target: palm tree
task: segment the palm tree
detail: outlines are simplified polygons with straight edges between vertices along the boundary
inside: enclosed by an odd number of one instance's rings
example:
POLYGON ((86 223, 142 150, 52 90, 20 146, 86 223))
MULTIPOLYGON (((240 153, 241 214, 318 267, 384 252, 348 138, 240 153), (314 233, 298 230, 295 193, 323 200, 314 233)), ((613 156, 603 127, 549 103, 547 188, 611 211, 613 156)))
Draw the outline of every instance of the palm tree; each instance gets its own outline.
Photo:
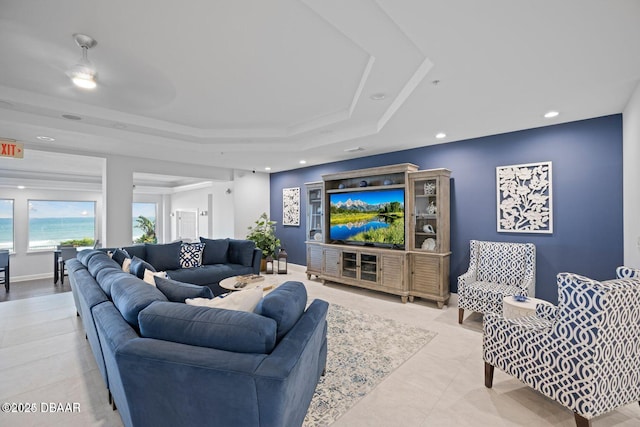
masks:
POLYGON ((149 219, 144 216, 140 215, 136 220, 136 226, 143 231, 143 235, 136 239, 134 243, 157 243, 157 238, 155 232, 155 222, 149 219))

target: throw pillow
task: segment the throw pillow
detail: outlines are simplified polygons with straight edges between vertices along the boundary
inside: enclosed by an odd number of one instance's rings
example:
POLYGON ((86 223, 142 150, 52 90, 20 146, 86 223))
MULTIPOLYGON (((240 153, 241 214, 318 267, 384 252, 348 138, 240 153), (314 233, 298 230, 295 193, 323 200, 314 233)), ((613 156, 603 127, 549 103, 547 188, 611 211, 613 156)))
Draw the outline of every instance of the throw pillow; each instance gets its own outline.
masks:
POLYGON ((186 268, 199 267, 202 263, 202 255, 205 244, 203 243, 182 243, 180 251, 180 264, 181 268, 186 268))
POLYGON ((125 250, 121 249, 117 249, 113 252, 112 257, 112 259, 117 262, 120 266, 122 266, 125 259, 130 258, 129 254, 125 250))
POLYGON ((251 267, 253 263, 253 255, 255 247, 255 242, 250 240, 243 240, 229 239, 229 262, 235 264, 251 267))
POLYGON ((153 272, 149 269, 145 269, 143 279, 145 282, 153 286, 156 286, 155 279, 155 277, 167 278, 166 272, 162 271, 157 272, 153 272))
POLYGON ((123 261, 122 266, 122 270, 127 273, 130 273, 130 270, 131 258, 125 258, 123 261))
POLYGON ((213 293, 209 287, 180 282, 169 278, 155 277, 155 283, 157 288, 166 296, 169 301, 175 302, 184 303, 187 298, 202 298, 209 299, 213 298, 213 293))
POLYGON ((175 270, 180 268, 180 252, 182 241, 166 244, 145 244, 146 254, 145 259, 158 270, 175 270))
POLYGON ((141 279, 145 278, 144 277, 145 269, 151 270, 153 272, 157 271, 152 265, 145 261, 135 256, 131 259, 130 268, 130 273, 141 279))
POLYGON ((221 264, 226 264, 228 261, 228 257, 229 239, 207 239, 200 236, 200 241, 205 244, 202 257, 202 264, 206 265, 221 264))
POLYGON ((261 287, 257 287, 248 290, 238 291, 211 299, 200 298, 186 299, 185 303, 189 305, 202 306, 213 308, 220 308, 240 311, 253 312, 256 307, 261 300, 263 295, 263 291, 261 287))

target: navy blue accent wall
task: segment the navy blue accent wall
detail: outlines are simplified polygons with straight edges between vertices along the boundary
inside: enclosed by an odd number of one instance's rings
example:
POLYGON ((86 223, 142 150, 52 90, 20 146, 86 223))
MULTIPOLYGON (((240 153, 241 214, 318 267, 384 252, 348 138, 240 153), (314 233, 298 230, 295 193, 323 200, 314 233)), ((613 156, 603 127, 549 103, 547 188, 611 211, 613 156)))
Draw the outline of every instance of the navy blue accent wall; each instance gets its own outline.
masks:
POLYGON ((441 167, 451 169, 451 292, 457 292, 457 277, 467 270, 469 259, 469 239, 535 243, 537 251, 537 269, 536 296, 557 304, 556 274, 560 272, 575 272, 597 280, 614 278, 615 268, 623 263, 622 133, 622 115, 616 115, 430 146, 271 174, 271 217, 278 222, 277 233, 288 253, 290 262, 305 265, 305 235, 306 213, 304 182, 320 181, 323 174, 401 163, 415 163, 421 170, 441 167), (496 166, 552 161, 553 173, 553 234, 497 233, 496 228, 496 166), (299 227, 282 226, 282 188, 301 187, 301 223, 299 227))

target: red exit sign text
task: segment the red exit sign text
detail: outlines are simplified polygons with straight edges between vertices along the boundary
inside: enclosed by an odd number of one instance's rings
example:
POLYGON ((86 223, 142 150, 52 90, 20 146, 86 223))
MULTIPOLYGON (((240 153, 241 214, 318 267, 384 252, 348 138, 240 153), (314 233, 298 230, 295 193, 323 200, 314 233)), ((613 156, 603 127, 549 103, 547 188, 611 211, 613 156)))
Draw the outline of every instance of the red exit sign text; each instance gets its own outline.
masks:
POLYGON ((0 157, 4 157, 23 158, 24 154, 23 144, 19 142, 13 141, 15 140, 0 139, 0 157))

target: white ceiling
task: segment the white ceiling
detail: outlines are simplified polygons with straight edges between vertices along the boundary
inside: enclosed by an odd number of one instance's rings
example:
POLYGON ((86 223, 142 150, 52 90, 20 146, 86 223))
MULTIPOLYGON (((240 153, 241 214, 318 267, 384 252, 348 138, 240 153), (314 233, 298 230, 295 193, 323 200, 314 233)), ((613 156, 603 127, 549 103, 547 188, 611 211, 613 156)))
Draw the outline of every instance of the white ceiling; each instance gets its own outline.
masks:
MULTIPOLYGON (((43 173, 62 170, 46 156, 69 152, 93 156, 112 153, 227 168, 281 171, 300 167, 300 158, 310 165, 622 112, 640 77, 640 0, 542 0, 525 2, 508 0, 376 0, 245 0, 225 1, 113 0, 109 2, 0 0, 0 137, 22 140, 28 150, 46 152, 23 161, 1 159, 0 177, 16 167, 43 173), (98 71, 98 88, 92 92, 73 87, 65 73, 82 55, 71 34, 86 33, 99 42, 88 54, 98 71), (542 114, 553 108, 561 113, 556 119, 543 119, 542 114), (55 137, 55 142, 38 141, 40 135, 55 137), (66 120, 62 114, 78 115, 83 120, 66 120), (436 140, 435 133, 447 132, 445 140, 436 140), (371 95, 383 93, 384 100, 372 100, 371 95), (345 152, 345 148, 363 147, 357 152, 345 152)), ((81 171, 76 172, 95 177, 95 168, 81 171)))

